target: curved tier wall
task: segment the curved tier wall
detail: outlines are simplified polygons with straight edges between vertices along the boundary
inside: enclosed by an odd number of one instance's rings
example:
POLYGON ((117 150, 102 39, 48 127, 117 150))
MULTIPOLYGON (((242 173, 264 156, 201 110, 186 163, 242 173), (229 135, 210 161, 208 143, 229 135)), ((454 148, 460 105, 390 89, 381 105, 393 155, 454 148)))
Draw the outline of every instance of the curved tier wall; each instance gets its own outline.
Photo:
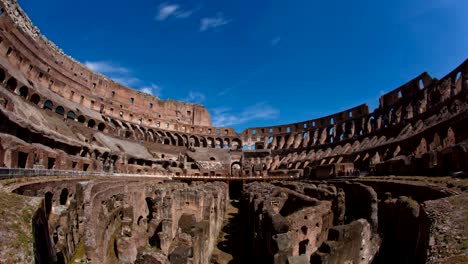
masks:
POLYGON ((95 73, 65 54, 39 32, 15 1, 9 0, 0 2, 0 82, 4 88, 0 90, 0 114, 3 121, 0 128, 0 165, 12 168, 34 168, 141 173, 155 174, 256 176, 283 175, 325 177, 363 172, 387 174, 444 174, 467 169, 466 149, 468 133, 464 123, 467 117, 468 60, 439 81, 425 73, 381 97, 379 107, 372 113, 365 104, 324 117, 292 124, 267 127, 248 128, 238 135, 232 128, 212 127, 208 111, 201 105, 161 99, 123 86, 99 74, 95 73))

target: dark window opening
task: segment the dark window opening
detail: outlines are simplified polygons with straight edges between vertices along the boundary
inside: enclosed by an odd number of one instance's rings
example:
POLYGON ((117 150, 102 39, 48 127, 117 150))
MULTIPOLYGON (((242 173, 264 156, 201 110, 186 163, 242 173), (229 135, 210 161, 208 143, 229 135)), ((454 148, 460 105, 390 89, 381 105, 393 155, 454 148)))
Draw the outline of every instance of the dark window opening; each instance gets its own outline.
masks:
POLYGON ((83 171, 87 171, 89 167, 89 164, 83 164, 83 171))
POLYGON ((52 209, 52 202, 53 194, 51 192, 47 192, 46 194, 45 192, 45 198, 44 200, 46 212, 46 216, 47 218, 50 214, 52 209))
POLYGON ((4 79, 5 81, 6 76, 5 71, 2 69, 0 69, 0 83, 3 83, 4 79))
POLYGON ((6 86, 7 88, 8 89, 12 91, 14 91, 15 90, 17 86, 17 82, 15 78, 14 79, 13 77, 9 79, 6 86))
POLYGON ((59 201, 60 203, 60 205, 66 205, 66 203, 68 198, 69 192, 67 188, 64 188, 61 192, 59 201))
POLYGON ((57 107, 55 112, 58 114, 62 116, 64 115, 64 108, 61 106, 59 106, 57 107))
POLYGON ((78 122, 83 123, 86 121, 84 116, 80 115, 78 118, 78 122))
POLYGON ((48 160, 48 169, 55 169, 55 163, 56 159, 54 158, 49 157, 48 160))
POLYGON ((8 57, 12 52, 13 51, 11 47, 9 47, 6 54, 8 57))
POLYGON ((75 118, 76 117, 74 112, 70 111, 67 113, 67 118, 70 119, 74 120, 75 118))
POLYGON ((88 127, 90 128, 94 128, 94 127, 96 123, 93 119, 90 119, 88 122, 88 127))
POLYGON ((50 100, 46 100, 44 103, 44 104, 43 108, 48 110, 52 110, 53 106, 53 104, 50 100))
POLYGON ((28 88, 26 86, 22 86, 19 91, 19 95, 24 98, 26 98, 28 95, 28 88))
POLYGON ((26 168, 27 163, 28 153, 22 152, 18 152, 18 168, 26 168))
POLYGON ((39 95, 37 94, 33 94, 30 98, 30 102, 37 105, 39 103, 40 99, 39 95))
POLYGON ((309 244, 309 240, 307 239, 305 240, 304 240, 300 242, 299 243, 299 255, 304 254, 306 254, 307 245, 309 244))

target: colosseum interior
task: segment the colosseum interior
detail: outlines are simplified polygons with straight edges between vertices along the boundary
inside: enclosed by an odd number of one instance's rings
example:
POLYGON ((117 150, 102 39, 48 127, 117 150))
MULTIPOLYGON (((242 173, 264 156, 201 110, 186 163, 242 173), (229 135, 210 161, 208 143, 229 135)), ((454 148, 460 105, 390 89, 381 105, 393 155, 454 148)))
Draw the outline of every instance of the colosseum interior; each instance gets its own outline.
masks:
POLYGON ((90 70, 64 53, 39 32, 15 0, 2 0, 0 4, 0 208, 0 263, 299 263, 468 263, 468 126, 468 59, 441 78, 434 78, 425 72, 381 97, 378 108, 372 112, 366 104, 320 118, 291 124, 249 128, 240 133, 231 128, 213 127, 207 109, 201 105, 157 98, 126 87, 90 70))

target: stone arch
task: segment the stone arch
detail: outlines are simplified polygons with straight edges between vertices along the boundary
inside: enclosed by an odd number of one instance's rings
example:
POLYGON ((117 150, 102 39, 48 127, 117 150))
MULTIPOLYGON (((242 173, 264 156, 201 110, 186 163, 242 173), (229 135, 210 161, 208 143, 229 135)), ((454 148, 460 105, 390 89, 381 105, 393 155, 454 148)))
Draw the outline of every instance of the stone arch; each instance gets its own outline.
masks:
POLYGON ((155 140, 154 131, 152 129, 148 129, 146 132, 147 136, 147 140, 150 141, 155 142, 155 140))
POLYGON ((198 138, 194 136, 190 136, 189 141, 191 146, 196 147, 200 147, 200 142, 198 138))
POLYGON ((90 128, 94 128, 96 124, 95 120, 91 119, 88 121, 88 125, 86 125, 90 128))
POLYGON ((19 95, 24 98, 27 98, 29 89, 25 86, 22 86, 19 90, 19 95))
POLYGON ((223 148, 223 140, 220 138, 216 138, 215 141, 215 147, 221 149, 223 148))
POLYGON ((104 123, 100 122, 98 125, 98 130, 100 131, 104 131, 104 130, 106 127, 104 123))
POLYGON ((213 138, 211 137, 209 137, 205 140, 207 140, 207 146, 213 148, 214 148, 215 144, 215 142, 213 138))
POLYGON ((63 107, 61 106, 57 106, 55 112, 56 113, 62 116, 64 115, 65 111, 63 107))
POLYGON ((203 137, 201 137, 200 140, 200 146, 206 148, 208 147, 207 139, 203 137))
POLYGON ((183 134, 182 135, 184 146, 188 147, 189 145, 189 140, 187 135, 183 134))
POLYGON ((225 149, 229 149, 231 144, 230 143, 230 139, 229 138, 225 138, 223 143, 224 145, 224 147, 225 149))
POLYGON ((79 123, 85 123, 86 121, 85 117, 82 115, 80 115, 77 120, 78 120, 79 123))
POLYGON ((72 111, 68 111, 67 116, 68 119, 70 119, 74 120, 76 117, 75 113, 72 111))
POLYGON ((241 166, 240 162, 233 162, 231 165, 231 176, 236 177, 240 177, 241 175, 242 170, 242 166, 241 166))
POLYGON ((6 88, 9 89, 11 91, 15 91, 16 88, 18 84, 16 79, 13 77, 12 77, 7 81, 6 88))
POLYGON ((232 138, 231 149, 235 150, 236 149, 241 149, 242 147, 242 143, 240 139, 236 138, 234 138, 233 140, 232 138))
POLYGON ((174 146, 178 145, 176 144, 176 140, 173 134, 172 134, 168 132, 166 132, 167 137, 170 141, 170 144, 174 146))
POLYGON ((53 106, 53 105, 52 101, 48 100, 47 100, 44 102, 43 109, 52 110, 53 106))
POLYGON ((174 135, 177 140, 176 144, 173 145, 182 146, 184 145, 183 138, 177 133, 174 134, 174 135))
POLYGON ((35 93, 35 94, 32 95, 29 100, 30 100, 30 102, 37 105, 40 101, 40 97, 39 95, 35 93))

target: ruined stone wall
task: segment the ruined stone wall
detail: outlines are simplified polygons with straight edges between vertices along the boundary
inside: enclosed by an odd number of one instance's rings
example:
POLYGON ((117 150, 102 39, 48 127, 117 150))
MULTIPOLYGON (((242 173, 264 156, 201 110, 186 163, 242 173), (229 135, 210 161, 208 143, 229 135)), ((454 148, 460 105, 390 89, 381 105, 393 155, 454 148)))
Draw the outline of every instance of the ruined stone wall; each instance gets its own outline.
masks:
POLYGON ((61 181, 51 181, 26 184, 14 190, 18 194, 44 198, 44 205, 33 222, 37 223, 37 230, 45 234, 41 243, 36 245, 36 257, 40 259, 48 259, 52 258, 60 263, 69 263, 69 261, 87 261, 103 263, 132 263, 150 259, 159 260, 163 263, 208 263, 223 222, 228 196, 226 183, 195 184, 190 186, 182 183, 165 183, 152 180, 147 181, 122 179, 118 180, 112 179, 94 180, 84 179, 61 181), (40 247, 49 244, 48 248, 40 247))
POLYGON ((441 186, 425 185, 427 194, 421 195, 414 191, 424 191, 423 187, 416 182, 387 180, 378 182, 366 180, 337 181, 308 183, 290 182, 252 183, 246 186, 242 200, 241 214, 248 244, 245 246, 246 258, 267 263, 425 263, 429 258, 435 263, 451 252, 459 255, 453 259, 462 259, 467 256, 458 240, 463 240, 461 218, 463 214, 461 211, 451 213, 453 216, 442 217, 442 213, 437 213, 438 206, 445 204, 453 208, 462 206, 454 200, 463 201, 466 193, 447 201, 445 197, 458 192, 441 186), (447 226, 438 226, 449 221, 456 227, 453 240, 442 234, 447 226), (398 194, 409 192, 419 199, 418 201, 406 196, 392 197, 391 190, 398 194), (450 250, 441 250, 440 243, 450 245, 450 250), (374 189, 366 183, 379 187, 380 198, 374 189), (456 220, 449 220, 456 215, 456 220))

